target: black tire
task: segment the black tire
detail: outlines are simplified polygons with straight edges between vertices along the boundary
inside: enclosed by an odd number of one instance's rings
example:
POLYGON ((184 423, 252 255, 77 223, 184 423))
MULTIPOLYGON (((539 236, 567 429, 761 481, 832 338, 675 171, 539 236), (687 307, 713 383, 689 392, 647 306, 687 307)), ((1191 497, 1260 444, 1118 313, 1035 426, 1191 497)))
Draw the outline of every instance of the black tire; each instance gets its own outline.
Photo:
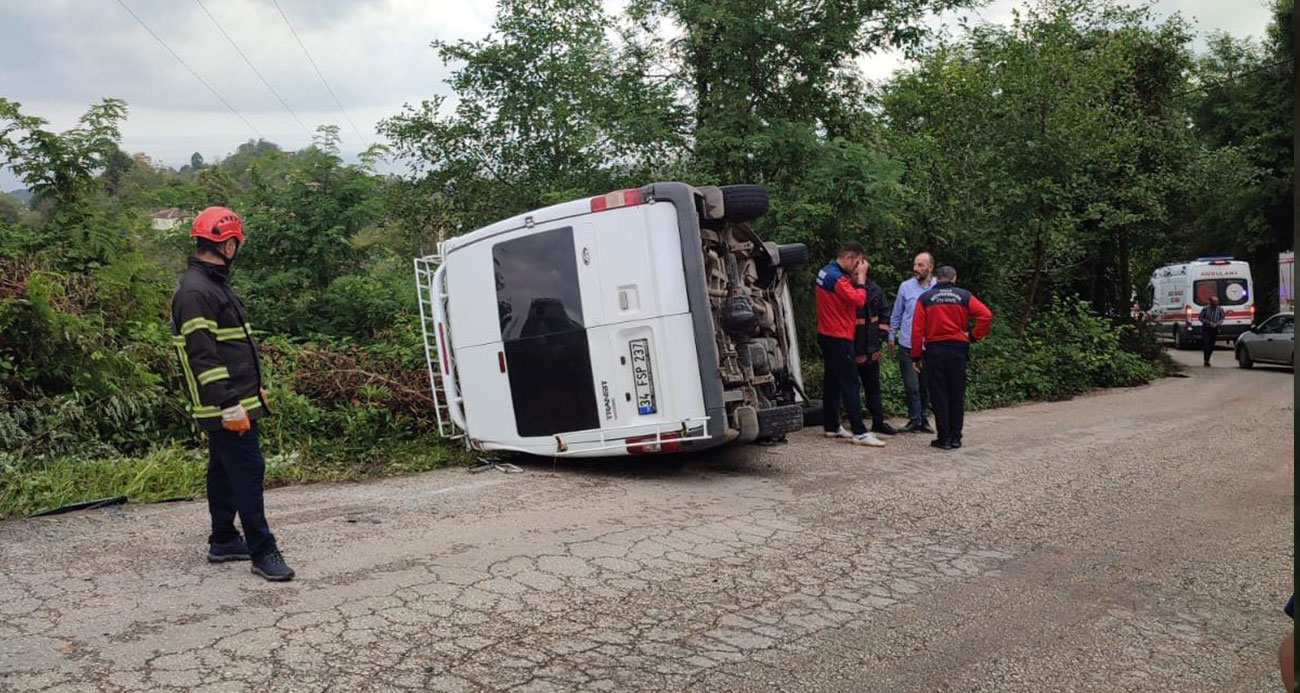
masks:
POLYGON ((805 403, 803 410, 803 423, 804 427, 821 426, 824 420, 822 403, 819 402, 815 403, 805 403))
POLYGON ((810 254, 806 245, 802 243, 791 243, 778 245, 778 266, 784 268, 790 268, 804 264, 810 259, 810 254))
POLYGON ((1252 368, 1254 364, 1253 360, 1250 356, 1247 348, 1243 345, 1238 345, 1236 348, 1236 357, 1239 367, 1244 369, 1248 369, 1252 368))
POLYGON ((759 433, 759 438, 774 438, 798 431, 803 428, 802 415, 802 407, 798 404, 794 404, 764 409, 758 411, 759 433))
POLYGON ((1173 333, 1173 343, 1176 350, 1184 350, 1188 348, 1188 343, 1184 335, 1180 325, 1175 325, 1173 333))
POLYGON ((741 223, 753 221, 764 215, 769 211, 770 205, 769 197, 765 187, 758 185, 731 185, 722 187, 724 220, 733 223, 741 223))

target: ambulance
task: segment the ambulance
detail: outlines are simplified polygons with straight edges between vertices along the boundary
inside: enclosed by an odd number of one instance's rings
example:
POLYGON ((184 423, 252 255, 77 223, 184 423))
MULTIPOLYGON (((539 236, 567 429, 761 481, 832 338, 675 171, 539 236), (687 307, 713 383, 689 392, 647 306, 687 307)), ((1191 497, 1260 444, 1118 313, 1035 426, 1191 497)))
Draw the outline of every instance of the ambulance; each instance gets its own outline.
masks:
POLYGON ((1203 257, 1194 261, 1167 265, 1153 272, 1148 289, 1151 303, 1146 315, 1156 326, 1157 333, 1169 338, 1178 349, 1200 343, 1200 311, 1209 304, 1210 298, 1217 296, 1226 317, 1218 332, 1218 340, 1229 342, 1250 329, 1256 313, 1250 267, 1247 262, 1235 260, 1231 257, 1203 257))
POLYGON ((759 239, 751 224, 768 211, 767 190, 755 185, 712 187, 665 181, 533 210, 439 243, 438 253, 414 260, 426 352, 440 432, 451 438, 463 438, 471 449, 563 457, 619 456, 676 452, 776 439, 803 427, 806 406, 788 278, 790 269, 809 260, 804 243, 777 244, 759 239))

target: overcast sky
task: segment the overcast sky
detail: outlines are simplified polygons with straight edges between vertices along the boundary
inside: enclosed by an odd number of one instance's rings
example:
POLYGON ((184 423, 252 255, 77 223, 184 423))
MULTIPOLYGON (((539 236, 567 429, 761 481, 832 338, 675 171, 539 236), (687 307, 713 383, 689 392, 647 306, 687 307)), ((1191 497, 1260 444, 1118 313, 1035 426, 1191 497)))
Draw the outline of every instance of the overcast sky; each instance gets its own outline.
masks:
MULTIPOLYGON (((361 134, 352 131, 271 0, 191 0, 0 0, 0 95, 22 103, 25 112, 45 118, 57 129, 71 127, 87 105, 109 95, 127 100, 131 113, 123 129, 123 148, 175 167, 187 162, 195 150, 209 160, 223 156, 257 133, 233 114, 150 35, 122 6, 128 6, 265 137, 291 150, 305 145, 310 137, 236 53, 202 8, 207 10, 240 47, 310 131, 323 122, 342 126, 345 152, 356 152, 375 139, 375 122, 398 112, 404 104, 448 92, 443 80, 447 73, 428 44, 435 39, 480 39, 489 32, 495 12, 495 0, 279 0, 279 4, 361 134)), ((1262 0, 1162 0, 1154 4, 1159 15, 1181 12, 1201 35, 1220 29, 1238 36, 1262 36, 1270 16, 1262 0)), ((882 79, 904 64, 897 55, 883 54, 861 60, 862 69, 871 78, 882 79)), ((984 21, 1006 22, 1023 0, 995 0, 972 15, 984 21)), ((5 169, 0 172, 0 190, 20 187, 5 169)), ((951 23, 955 15, 936 20, 951 23)))

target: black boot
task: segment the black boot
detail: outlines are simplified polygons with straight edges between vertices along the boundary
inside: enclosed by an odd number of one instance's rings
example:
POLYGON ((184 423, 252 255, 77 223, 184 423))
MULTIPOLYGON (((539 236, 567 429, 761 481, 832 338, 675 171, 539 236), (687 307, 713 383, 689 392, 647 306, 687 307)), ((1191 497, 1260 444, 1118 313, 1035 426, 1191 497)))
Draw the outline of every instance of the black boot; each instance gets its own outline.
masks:
POLYGON ((898 434, 899 431, 886 422, 882 421, 878 422, 873 422, 871 429, 874 433, 892 436, 898 434))
POLYGON ((254 559, 250 571, 270 581, 290 581, 295 575, 294 571, 288 566, 280 552, 277 550, 263 556, 254 559))

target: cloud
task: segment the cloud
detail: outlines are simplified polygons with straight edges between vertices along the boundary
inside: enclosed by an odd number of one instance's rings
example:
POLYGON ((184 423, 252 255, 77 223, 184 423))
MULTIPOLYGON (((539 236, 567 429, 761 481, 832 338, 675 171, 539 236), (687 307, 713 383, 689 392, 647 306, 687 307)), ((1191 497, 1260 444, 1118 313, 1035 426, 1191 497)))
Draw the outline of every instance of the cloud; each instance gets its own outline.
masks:
MULTIPOLYGON (((1192 43, 1193 50, 1204 50, 1206 36, 1215 32, 1225 32, 1237 37, 1262 37, 1271 18, 1271 10, 1267 0, 1245 0, 1241 2, 1225 2, 1221 0, 1160 0, 1151 5, 1156 21, 1163 21, 1176 13, 1189 22, 1196 35, 1192 43)), ((961 19, 971 23, 1010 24, 1018 10, 1022 12, 1034 4, 1025 0, 991 0, 978 9, 948 11, 925 21, 927 26, 937 32, 955 33, 961 19)), ((860 68, 868 79, 879 82, 889 79, 896 71, 907 67, 909 63, 900 52, 892 50, 861 58, 858 62, 860 68)))
MULTIPOLYGON (((22 103, 29 113, 49 119, 55 128, 70 128, 88 105, 108 96, 126 99, 132 112, 124 128, 124 149, 145 152, 168 165, 184 164, 196 149, 210 160, 255 135, 200 84, 114 0, 44 0, 40 2, 6 1, 0 11, 0 94, 22 103)), ((271 0, 201 0, 310 130, 321 122, 342 125, 345 150, 356 151, 373 138, 376 121, 399 112, 403 104, 447 93, 447 71, 429 45, 432 40, 480 39, 488 34, 496 11, 494 0, 277 0, 364 137, 359 142, 323 86, 271 0)), ((265 136, 291 149, 305 145, 310 139, 237 54, 196 3, 189 0, 122 0, 265 136)), ((1154 5, 1158 15, 1181 11, 1201 33, 1219 29, 1237 35, 1262 35, 1270 15, 1262 0, 1228 3, 1217 0, 1165 0, 1154 5)), ((906 63, 897 53, 883 53, 859 61, 868 78, 883 79, 906 63)), ((986 7, 963 14, 994 22, 1008 21, 1019 0, 993 0, 986 7)), ((17 187, 10 173, 0 171, 0 189, 17 187)), ((935 21, 938 27, 953 22, 960 13, 948 13, 935 21)), ((608 0, 612 10, 623 6, 626 0, 608 0)))
MULTIPOLYGON (((374 139, 375 122, 398 111, 403 104, 446 91, 443 81, 448 72, 429 45, 435 39, 477 38, 488 34, 494 11, 491 0, 464 0, 456 3, 415 0, 333 1, 278 0, 313 58, 366 140, 358 141, 271 0, 204 0, 204 5, 310 130, 321 122, 343 125, 346 145, 356 150, 374 139)), ((200 83, 117 3, 55 0, 41 3, 6 3, 0 27, 0 79, 5 97, 20 101, 28 112, 47 118, 57 128, 71 127, 88 105, 108 96, 126 99, 132 112, 124 128, 124 148, 142 149, 167 162, 184 161, 195 147, 212 156, 256 135, 200 83)), ((310 138, 237 53, 197 3, 171 0, 124 0, 130 8, 262 134, 292 148, 307 143, 310 138)))

